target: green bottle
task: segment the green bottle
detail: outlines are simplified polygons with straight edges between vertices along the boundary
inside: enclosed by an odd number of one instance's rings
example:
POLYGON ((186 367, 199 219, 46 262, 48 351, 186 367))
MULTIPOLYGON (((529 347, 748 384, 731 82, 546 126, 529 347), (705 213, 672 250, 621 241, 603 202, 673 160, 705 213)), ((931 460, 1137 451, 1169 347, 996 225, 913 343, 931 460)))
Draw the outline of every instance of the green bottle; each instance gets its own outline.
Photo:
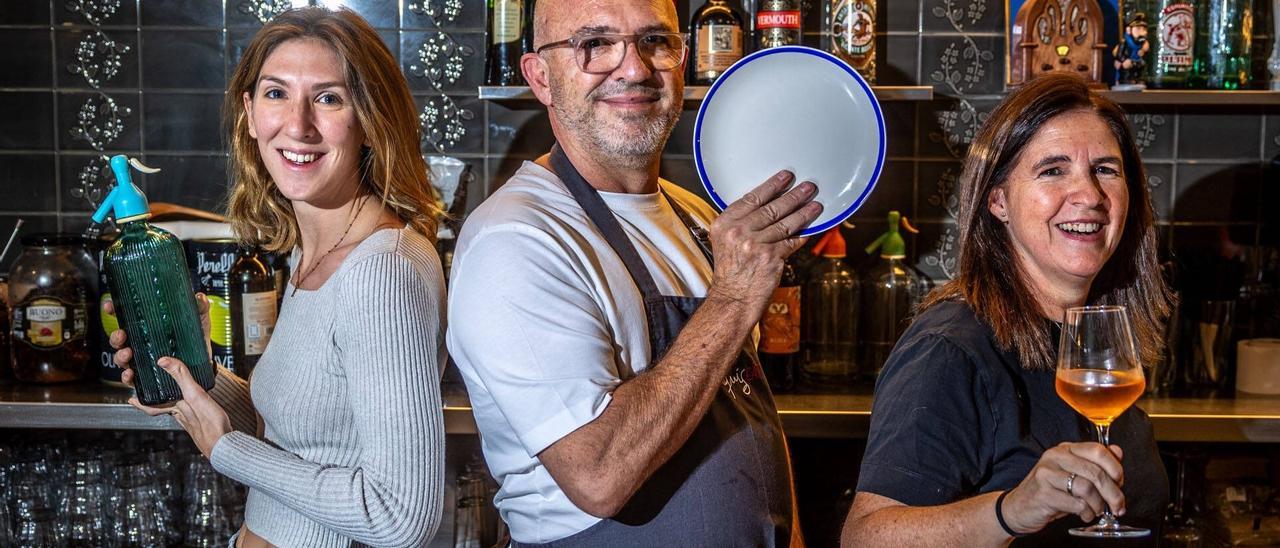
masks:
POLYGON ((174 235, 147 222, 150 215, 147 199, 131 181, 129 165, 148 174, 157 171, 118 154, 109 161, 118 183, 93 216, 94 222, 102 223, 112 210, 120 232, 106 252, 104 262, 116 312, 134 355, 134 386, 138 400, 145 405, 152 405, 181 399, 181 391, 171 376, 159 368, 156 360, 167 356, 176 357, 187 365, 195 380, 206 390, 212 389, 216 373, 210 360, 181 242, 174 235))
POLYGON ((1251 0, 1208 0, 1202 5, 1196 26, 1197 36, 1194 77, 1197 86, 1212 89, 1235 90, 1248 85, 1252 68, 1251 52, 1253 19, 1251 0))

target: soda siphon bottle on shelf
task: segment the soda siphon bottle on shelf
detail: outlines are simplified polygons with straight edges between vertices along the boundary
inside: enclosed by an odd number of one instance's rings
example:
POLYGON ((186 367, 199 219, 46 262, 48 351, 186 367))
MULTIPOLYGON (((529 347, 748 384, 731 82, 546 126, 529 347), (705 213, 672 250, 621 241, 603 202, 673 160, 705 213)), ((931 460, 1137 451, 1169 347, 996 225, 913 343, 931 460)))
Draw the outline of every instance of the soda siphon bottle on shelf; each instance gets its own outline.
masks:
POLYGON ((801 366, 802 378, 809 387, 817 390, 840 392, 852 390, 859 376, 857 353, 858 313, 860 283, 854 270, 845 263, 846 242, 837 227, 826 232, 812 250, 813 254, 822 256, 810 268, 809 278, 802 288, 802 323, 801 332, 805 341, 805 359, 801 366))
POLYGON ((908 326, 912 311, 928 291, 928 282, 906 262, 906 246, 898 225, 912 233, 917 232, 898 211, 890 211, 887 216, 888 230, 866 248, 868 254, 880 251, 881 262, 870 272, 863 288, 862 323, 864 331, 862 346, 864 352, 863 367, 865 372, 878 375, 897 341, 908 326))
POLYGON ((168 356, 175 357, 187 365, 196 381, 207 390, 213 387, 216 373, 211 363, 192 288, 183 248, 176 236, 147 222, 151 215, 146 198, 132 182, 129 166, 148 174, 158 171, 119 154, 109 161, 118 183, 91 218, 101 224, 112 211, 120 233, 106 251, 103 263, 111 290, 116 315, 134 353, 134 386, 138 400, 145 405, 152 405, 181 399, 181 391, 172 377, 157 366, 157 359, 168 356))

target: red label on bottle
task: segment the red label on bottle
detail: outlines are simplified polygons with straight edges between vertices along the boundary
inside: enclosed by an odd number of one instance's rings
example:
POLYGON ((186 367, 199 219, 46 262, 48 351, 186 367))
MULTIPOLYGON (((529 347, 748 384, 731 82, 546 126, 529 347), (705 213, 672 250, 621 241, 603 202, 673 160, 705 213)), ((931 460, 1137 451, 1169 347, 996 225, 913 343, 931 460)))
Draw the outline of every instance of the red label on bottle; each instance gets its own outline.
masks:
POLYGON ((772 11, 770 12, 762 11, 757 14, 757 29, 765 29, 778 28, 799 30, 801 27, 801 11, 772 11))
POLYGON ((774 291, 762 320, 761 340, 759 350, 764 353, 775 354, 786 354, 798 352, 800 341, 800 286, 778 287, 774 291))

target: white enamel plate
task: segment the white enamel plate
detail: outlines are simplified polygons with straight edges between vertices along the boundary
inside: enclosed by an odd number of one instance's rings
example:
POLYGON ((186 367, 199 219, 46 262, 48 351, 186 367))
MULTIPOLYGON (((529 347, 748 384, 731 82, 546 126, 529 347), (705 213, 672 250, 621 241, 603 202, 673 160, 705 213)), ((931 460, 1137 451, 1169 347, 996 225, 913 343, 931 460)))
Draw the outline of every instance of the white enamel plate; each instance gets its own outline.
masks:
POLYGON ((800 233, 805 236, 820 233, 844 221, 866 201, 881 173, 885 159, 886 135, 881 109, 870 87, 853 69, 835 57, 820 50, 794 45, 758 51, 733 64, 710 88, 697 114, 693 145, 695 161, 702 184, 718 208, 722 210, 781 169, 795 172, 798 181, 813 181, 820 188, 816 199, 825 206, 821 215, 800 233))

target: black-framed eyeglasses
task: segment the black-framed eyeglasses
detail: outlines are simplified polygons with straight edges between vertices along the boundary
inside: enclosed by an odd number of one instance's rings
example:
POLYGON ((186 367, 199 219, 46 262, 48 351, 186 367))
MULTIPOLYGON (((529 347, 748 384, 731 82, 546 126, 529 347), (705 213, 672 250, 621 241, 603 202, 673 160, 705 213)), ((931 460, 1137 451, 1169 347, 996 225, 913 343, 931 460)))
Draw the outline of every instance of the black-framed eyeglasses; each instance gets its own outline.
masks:
POLYGON ((604 74, 611 73, 619 67, 626 55, 627 43, 635 43, 639 55, 654 71, 667 71, 678 67, 684 60, 687 53, 687 34, 675 32, 653 32, 640 34, 587 33, 576 35, 566 40, 546 44, 536 49, 535 53, 541 54, 544 50, 566 47, 572 48, 579 68, 584 72, 590 74, 604 74))

